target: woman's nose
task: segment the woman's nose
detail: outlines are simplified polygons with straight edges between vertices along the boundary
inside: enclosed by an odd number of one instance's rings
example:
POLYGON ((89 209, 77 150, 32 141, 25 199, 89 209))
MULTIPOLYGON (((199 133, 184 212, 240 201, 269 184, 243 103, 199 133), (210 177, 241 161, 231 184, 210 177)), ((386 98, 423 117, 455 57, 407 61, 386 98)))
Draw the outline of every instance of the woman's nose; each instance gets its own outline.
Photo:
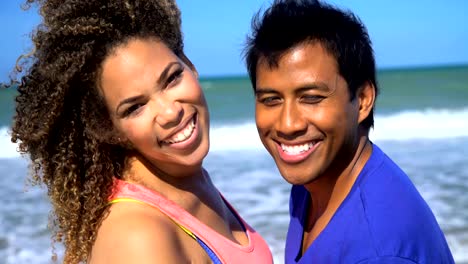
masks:
POLYGON ((181 104, 177 101, 165 100, 161 99, 156 101, 158 101, 156 108, 157 107, 158 108, 157 115, 155 120, 160 126, 165 128, 173 126, 178 125, 181 120, 183 116, 183 108, 181 104))

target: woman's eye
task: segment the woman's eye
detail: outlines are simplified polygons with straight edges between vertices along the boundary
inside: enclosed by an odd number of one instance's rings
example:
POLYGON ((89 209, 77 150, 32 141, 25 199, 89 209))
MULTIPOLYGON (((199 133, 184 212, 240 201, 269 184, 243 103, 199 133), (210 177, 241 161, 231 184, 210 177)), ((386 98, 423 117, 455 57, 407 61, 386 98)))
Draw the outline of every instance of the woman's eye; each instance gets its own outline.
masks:
POLYGON ((183 74, 184 70, 185 69, 181 68, 176 70, 167 78, 166 82, 166 86, 168 86, 174 83, 175 83, 180 80, 183 74))
POLYGON ((122 113, 122 117, 127 117, 138 113, 144 105, 144 104, 139 103, 141 104, 134 104, 129 107, 122 113))

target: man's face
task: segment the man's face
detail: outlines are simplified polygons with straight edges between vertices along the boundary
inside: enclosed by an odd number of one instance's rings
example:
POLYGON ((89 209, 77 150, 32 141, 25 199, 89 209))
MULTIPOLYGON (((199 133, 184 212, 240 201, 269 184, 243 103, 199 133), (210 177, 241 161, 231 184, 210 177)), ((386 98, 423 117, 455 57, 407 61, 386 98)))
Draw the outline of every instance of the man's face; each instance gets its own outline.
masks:
POLYGON ((350 95, 346 81, 339 75, 336 60, 320 44, 313 42, 299 45, 288 51, 280 57, 277 66, 270 67, 266 60, 261 58, 257 66, 256 95, 256 122, 261 141, 272 156, 285 180, 292 184, 307 184, 321 176, 344 167, 350 162, 353 148, 357 145, 359 119, 359 99, 350 100, 350 95))

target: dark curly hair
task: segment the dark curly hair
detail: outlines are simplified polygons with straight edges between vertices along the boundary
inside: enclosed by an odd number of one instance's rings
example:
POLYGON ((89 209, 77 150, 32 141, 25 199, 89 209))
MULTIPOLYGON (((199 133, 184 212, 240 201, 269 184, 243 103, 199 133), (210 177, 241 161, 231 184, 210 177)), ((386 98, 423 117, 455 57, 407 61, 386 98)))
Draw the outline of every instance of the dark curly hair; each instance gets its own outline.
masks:
POLYGON ((65 244, 64 263, 86 262, 96 237, 98 227, 106 215, 109 196, 112 190, 113 177, 121 178, 125 169, 125 161, 129 148, 118 141, 118 134, 113 125, 99 89, 99 82, 102 62, 117 45, 121 45, 134 38, 155 39, 163 42, 178 56, 184 59, 180 12, 174 0, 27 0, 26 6, 37 5, 43 18, 42 22, 31 35, 34 47, 30 54, 19 58, 18 65, 24 67, 25 72, 20 73, 21 69, 17 67, 17 71, 11 81, 18 83, 18 95, 16 99, 16 111, 12 128, 12 142, 19 143, 20 152, 29 156, 31 160, 31 171, 33 183, 46 185, 53 208, 52 214, 53 242, 65 244))

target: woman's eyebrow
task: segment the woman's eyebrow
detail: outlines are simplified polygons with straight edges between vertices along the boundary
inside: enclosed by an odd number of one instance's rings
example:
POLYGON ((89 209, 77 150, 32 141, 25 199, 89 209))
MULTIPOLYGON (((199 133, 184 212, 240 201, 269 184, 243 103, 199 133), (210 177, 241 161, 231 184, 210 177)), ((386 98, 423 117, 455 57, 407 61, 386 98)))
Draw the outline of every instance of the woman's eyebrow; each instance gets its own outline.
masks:
POLYGON ((169 71, 172 67, 176 65, 180 67, 182 66, 180 62, 176 61, 175 61, 168 63, 168 64, 161 73, 157 81, 157 85, 160 86, 162 85, 167 78, 169 71))

